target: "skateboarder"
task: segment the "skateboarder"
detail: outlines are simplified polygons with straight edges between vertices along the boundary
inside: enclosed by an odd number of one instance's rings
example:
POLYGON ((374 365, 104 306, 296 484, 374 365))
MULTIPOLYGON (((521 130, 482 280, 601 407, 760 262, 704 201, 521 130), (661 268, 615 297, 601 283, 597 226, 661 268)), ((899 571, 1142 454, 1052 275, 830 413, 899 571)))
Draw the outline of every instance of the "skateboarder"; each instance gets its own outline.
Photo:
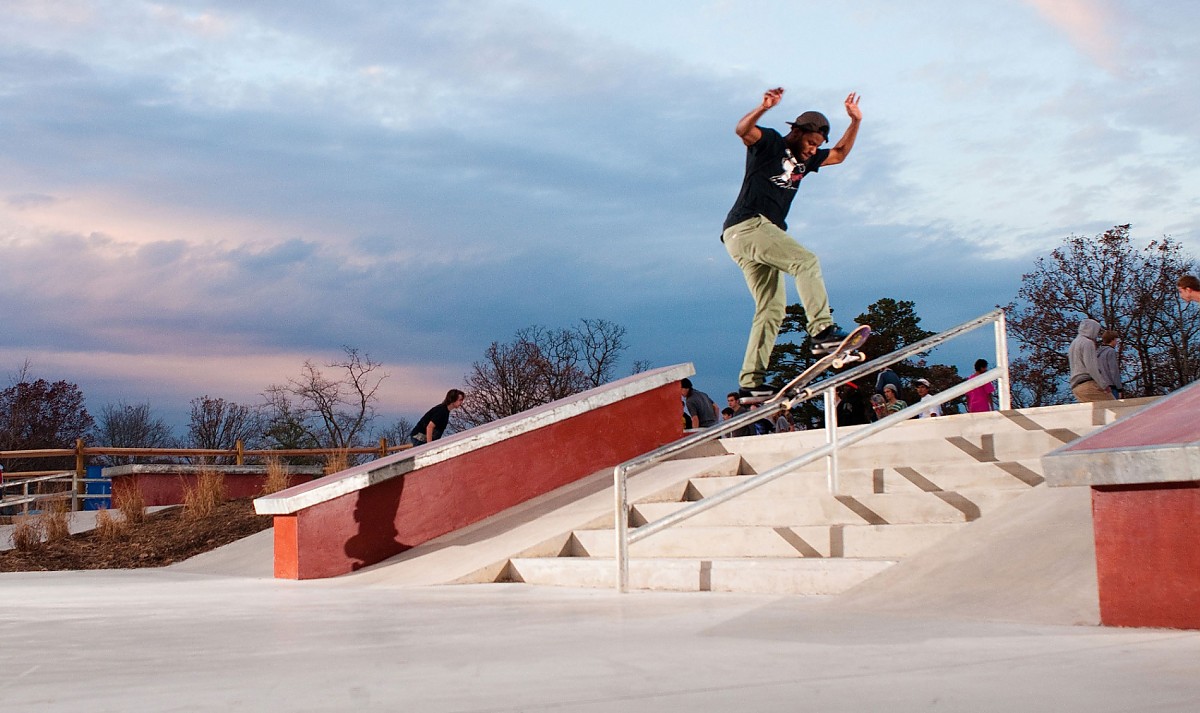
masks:
POLYGON ((1180 277, 1177 283, 1179 298, 1185 302, 1200 302, 1200 280, 1195 276, 1188 274, 1180 277))
POLYGON ((739 381, 739 395, 757 397, 772 393, 763 387, 765 373, 786 309, 785 273, 793 276, 808 319, 807 331, 812 339, 814 354, 826 354, 848 336, 834 323, 817 257, 786 233, 786 216, 803 177, 823 167, 843 162, 852 149, 862 117, 857 93, 850 93, 843 104, 851 122, 837 143, 829 149, 820 147, 828 141, 830 124, 822 113, 810 110, 797 117, 786 137, 773 129, 757 126, 758 119, 782 100, 783 88, 766 90, 762 102, 737 123, 735 131, 747 147, 746 169, 741 190, 723 226, 722 240, 729 254, 741 269, 756 306, 739 381))

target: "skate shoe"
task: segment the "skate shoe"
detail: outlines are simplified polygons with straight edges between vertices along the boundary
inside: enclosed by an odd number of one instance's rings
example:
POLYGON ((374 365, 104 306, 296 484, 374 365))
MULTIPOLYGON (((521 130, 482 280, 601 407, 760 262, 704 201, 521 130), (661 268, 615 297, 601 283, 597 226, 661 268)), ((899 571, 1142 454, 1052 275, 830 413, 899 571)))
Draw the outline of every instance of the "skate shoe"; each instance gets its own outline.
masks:
POLYGON ((743 405, 751 405, 764 402, 776 393, 775 391, 763 386, 750 387, 752 388, 740 387, 738 390, 738 401, 743 405))
POLYGON ((813 345, 811 350, 814 355, 825 355, 833 352, 850 334, 842 330, 835 324, 829 326, 812 336, 813 345))

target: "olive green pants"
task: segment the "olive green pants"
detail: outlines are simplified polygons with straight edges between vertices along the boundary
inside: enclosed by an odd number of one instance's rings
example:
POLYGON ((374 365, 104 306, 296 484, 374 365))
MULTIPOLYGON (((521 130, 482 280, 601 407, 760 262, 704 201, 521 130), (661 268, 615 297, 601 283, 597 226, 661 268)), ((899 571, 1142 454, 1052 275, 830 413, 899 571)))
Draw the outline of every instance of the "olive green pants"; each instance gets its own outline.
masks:
POLYGON ((831 312, 818 258, 781 229, 759 215, 730 227, 723 232, 723 241, 727 251, 742 271, 755 304, 755 309, 742 368, 739 378, 739 386, 746 388, 762 386, 767 368, 786 310, 787 298, 784 274, 793 275, 808 321, 807 332, 812 335, 832 324, 831 312))

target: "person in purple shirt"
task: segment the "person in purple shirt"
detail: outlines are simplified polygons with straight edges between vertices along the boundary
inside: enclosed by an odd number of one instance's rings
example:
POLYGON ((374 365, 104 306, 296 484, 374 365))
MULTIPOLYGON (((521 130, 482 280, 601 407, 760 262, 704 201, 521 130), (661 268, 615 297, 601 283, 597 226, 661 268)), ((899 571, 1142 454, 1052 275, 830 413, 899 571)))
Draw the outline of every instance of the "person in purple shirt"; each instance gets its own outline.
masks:
MULTIPOLYGON (((996 391, 994 384, 990 381, 970 391, 966 395, 968 412, 971 413, 993 411, 993 397, 996 391)), ((975 371, 974 378, 988 370, 988 362, 984 359, 978 359, 974 364, 975 371)))

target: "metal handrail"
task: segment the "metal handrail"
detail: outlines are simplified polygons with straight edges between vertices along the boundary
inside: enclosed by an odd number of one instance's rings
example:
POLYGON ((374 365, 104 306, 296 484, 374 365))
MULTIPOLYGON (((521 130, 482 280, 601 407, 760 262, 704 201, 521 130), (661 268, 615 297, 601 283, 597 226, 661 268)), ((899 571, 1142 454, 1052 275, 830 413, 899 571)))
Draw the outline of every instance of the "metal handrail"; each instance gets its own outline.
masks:
MULTIPOLYGON (((1005 317, 1003 310, 997 309, 989 313, 836 375, 822 380, 801 390, 795 397, 781 400, 737 416, 709 429, 691 435, 619 465, 614 468, 616 519, 617 590, 626 593, 628 585, 629 546, 634 543, 730 500, 820 458, 836 455, 838 451, 908 419, 928 409, 932 401, 939 405, 959 397, 987 382, 999 381, 999 406, 1002 411, 1011 408, 1005 317), (827 428, 827 444, 709 497, 693 502, 672 514, 629 531, 628 477, 674 455, 717 438, 742 426, 792 408, 794 404, 813 398, 819 393, 825 394, 827 424, 833 422, 833 429, 827 428), (836 409, 830 410, 835 389, 862 376, 903 360, 989 323, 995 325, 996 367, 937 394, 933 399, 922 400, 838 440, 836 424, 836 409)), ((835 463, 829 467, 829 492, 837 493, 837 472, 835 463)))

